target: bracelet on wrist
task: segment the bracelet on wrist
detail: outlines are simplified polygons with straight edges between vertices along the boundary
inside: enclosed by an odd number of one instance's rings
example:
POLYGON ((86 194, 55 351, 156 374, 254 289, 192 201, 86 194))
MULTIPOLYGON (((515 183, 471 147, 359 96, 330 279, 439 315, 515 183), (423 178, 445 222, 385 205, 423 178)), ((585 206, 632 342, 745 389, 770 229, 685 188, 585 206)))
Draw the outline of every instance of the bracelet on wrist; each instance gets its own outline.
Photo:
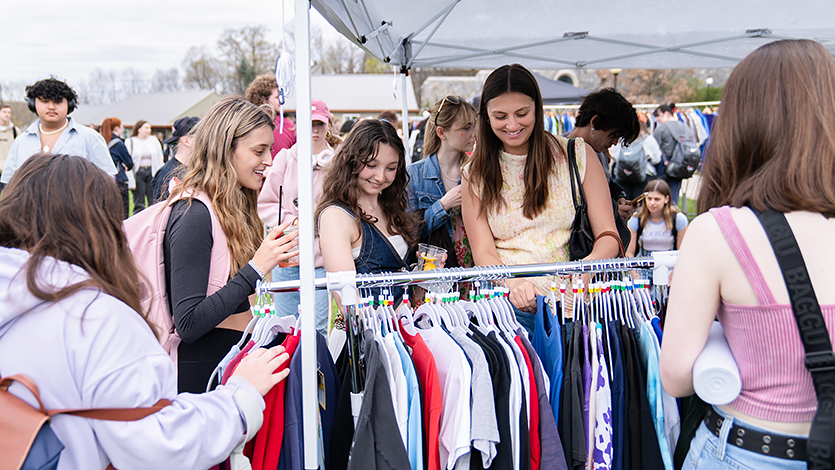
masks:
POLYGON ((260 278, 263 279, 265 278, 265 274, 256 264, 252 259, 248 263, 253 269, 260 278))

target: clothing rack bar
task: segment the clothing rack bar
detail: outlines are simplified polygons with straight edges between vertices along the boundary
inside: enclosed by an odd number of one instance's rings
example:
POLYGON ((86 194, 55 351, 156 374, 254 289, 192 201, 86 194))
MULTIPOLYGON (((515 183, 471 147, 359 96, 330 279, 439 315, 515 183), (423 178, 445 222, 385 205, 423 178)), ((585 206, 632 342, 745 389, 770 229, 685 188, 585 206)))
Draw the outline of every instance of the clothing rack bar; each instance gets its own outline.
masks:
MULTIPOLYGON (((680 108, 687 107, 714 106, 721 105, 721 101, 702 101, 700 102, 676 103, 676 107, 680 108)), ((571 104, 561 105, 557 104, 555 105, 544 105, 544 110, 560 110, 579 109, 580 105, 576 104, 571 104)), ((662 104, 633 104, 633 107, 637 109, 654 109, 660 106, 662 104)))
MULTIPOLYGON (((608 272, 618 272, 634 269, 650 269, 666 266, 667 270, 673 267, 677 252, 655 252, 648 256, 632 258, 620 258, 585 261, 520 265, 481 266, 470 268, 445 268, 419 272, 397 272, 373 274, 354 274, 345 278, 343 273, 328 273, 328 277, 315 279, 315 288, 320 289, 340 290, 346 283, 364 287, 387 286, 402 286, 430 282, 461 282, 510 278, 536 277, 546 275, 561 275, 608 272), (343 277, 337 279, 337 274, 343 277)), ((297 291, 299 287, 299 280, 262 283, 259 294, 297 291)))

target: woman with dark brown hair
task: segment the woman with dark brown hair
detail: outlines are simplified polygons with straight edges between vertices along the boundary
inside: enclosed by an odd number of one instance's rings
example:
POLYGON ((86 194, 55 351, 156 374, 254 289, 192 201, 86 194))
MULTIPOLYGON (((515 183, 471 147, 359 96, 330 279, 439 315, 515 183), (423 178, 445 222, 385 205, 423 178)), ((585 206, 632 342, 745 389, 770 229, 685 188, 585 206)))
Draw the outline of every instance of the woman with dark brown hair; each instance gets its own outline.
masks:
MULTIPOLYGON (((575 214, 568 168, 567 149, 568 139, 551 135, 544 129, 542 98, 534 75, 520 64, 498 67, 485 81, 478 115, 477 142, 471 160, 462 170, 462 213, 476 265, 521 264, 567 261, 569 257, 568 241, 575 214)), ((585 158, 594 154, 593 148, 578 137, 575 141, 575 155, 588 205, 589 218, 595 237, 606 232, 617 233, 606 178, 598 158, 585 158)), ((548 292, 549 280, 509 279, 510 300, 516 309, 517 318, 529 331, 533 330, 536 295, 548 292)), ((606 235, 597 241, 588 259, 610 258, 618 253, 618 241, 606 235)))
MULTIPOLYGON (((139 421, 117 422, 58 415, 50 419, 51 428, 64 446, 58 469, 103 469, 111 463, 119 468, 207 468, 227 458, 234 447, 241 443, 245 430, 254 433, 263 405, 262 397, 288 373, 271 373, 288 358, 281 348, 259 351, 243 360, 227 384, 205 395, 177 394, 176 367, 159 344, 140 307, 140 280, 122 228, 121 199, 111 177, 80 156, 36 154, 22 165, 6 188, 0 206, 0 370, 4 376, 26 374, 37 384, 45 409, 112 408, 149 407, 165 397, 174 404, 139 421)), ((22 385, 13 384, 8 391, 31 403, 33 399, 22 385)))
MULTIPOLYGON (((317 209, 318 233, 329 235, 319 239, 326 271, 354 271, 360 273, 394 272, 406 268, 406 259, 409 249, 417 243, 417 220, 407 211, 408 203, 406 190, 408 183, 403 143, 390 123, 369 118, 357 124, 334 157, 323 183, 322 195, 317 209)), ((397 303, 402 296, 403 288, 394 288, 397 303)))
POLYGON ((691 444, 684 468, 712 469, 717 468, 806 469, 807 441, 818 404, 811 374, 804 365, 804 348, 781 269, 767 234, 754 211, 773 210, 783 215, 795 237, 826 325, 830 342, 835 342, 835 250, 831 234, 835 233, 835 87, 835 60, 825 46, 810 40, 774 41, 753 51, 735 67, 723 90, 721 116, 716 120, 702 176, 702 188, 698 199, 701 215, 692 222, 680 250, 670 294, 660 361, 662 385, 673 396, 693 395, 693 364, 706 343, 714 318, 718 317, 738 366, 743 386, 740 395, 730 403, 709 409, 691 444), (752 436, 768 436, 765 442, 752 436))

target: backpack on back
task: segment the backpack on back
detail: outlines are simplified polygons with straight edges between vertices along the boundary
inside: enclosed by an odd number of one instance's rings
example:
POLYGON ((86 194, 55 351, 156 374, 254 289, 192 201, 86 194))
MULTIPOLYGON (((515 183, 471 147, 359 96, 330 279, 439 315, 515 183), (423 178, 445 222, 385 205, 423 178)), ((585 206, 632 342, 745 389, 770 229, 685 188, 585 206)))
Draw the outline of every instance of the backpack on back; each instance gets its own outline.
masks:
MULTIPOLYGON (((138 269, 144 277, 142 296, 142 308, 148 312, 147 320, 154 325, 160 343, 177 365, 177 348, 181 340, 176 332, 167 296, 163 246, 164 238, 173 205, 182 198, 192 198, 200 201, 208 208, 211 219, 213 242, 207 296, 225 286, 229 279, 231 258, 229 253, 226 236, 213 209, 211 201, 204 193, 188 191, 169 201, 161 201, 126 219, 123 223, 132 255, 138 269)), ((173 177, 169 184, 169 192, 173 190, 180 181, 173 177)))
POLYGON ((620 154, 615 165, 614 174, 614 179, 620 183, 635 184, 642 184, 646 178, 646 171, 648 158, 643 148, 643 139, 633 141, 630 145, 621 148, 620 154))
MULTIPOLYGON (((115 409, 82 409, 46 410, 40 398, 38 388, 32 379, 22 373, 0 379, 0 407, 3 411, 0 415, 0 470, 56 470, 64 447, 49 425, 50 417, 59 414, 65 414, 92 419, 116 421, 134 421, 142 419, 158 411, 171 404, 169 400, 161 400, 151 407, 115 409), (38 404, 38 409, 7 390, 13 382, 18 382, 27 388, 38 404)), ((113 469, 111 464, 107 470, 113 469)))
POLYGON ((701 149, 699 144, 682 122, 683 132, 676 139, 670 160, 665 170, 666 175, 675 179, 686 179, 691 177, 698 169, 701 162, 701 149))

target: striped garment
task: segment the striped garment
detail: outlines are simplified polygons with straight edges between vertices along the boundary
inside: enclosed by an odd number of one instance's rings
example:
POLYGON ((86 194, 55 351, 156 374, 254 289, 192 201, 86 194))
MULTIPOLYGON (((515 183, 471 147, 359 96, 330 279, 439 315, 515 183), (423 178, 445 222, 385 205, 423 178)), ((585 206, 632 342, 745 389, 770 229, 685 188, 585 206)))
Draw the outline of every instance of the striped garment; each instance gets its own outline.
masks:
MULTIPOLYGON (((757 296, 759 306, 735 305, 723 299, 717 314, 739 368, 742 380, 742 391, 740 396, 729 405, 736 410, 761 419, 783 422, 797 422, 812 421, 817 407, 817 400, 811 375, 804 366, 804 349, 791 306, 787 304, 777 304, 750 250, 733 218, 728 207, 710 209, 757 296)), ((835 344, 835 305, 820 305, 831 340, 835 344)))

